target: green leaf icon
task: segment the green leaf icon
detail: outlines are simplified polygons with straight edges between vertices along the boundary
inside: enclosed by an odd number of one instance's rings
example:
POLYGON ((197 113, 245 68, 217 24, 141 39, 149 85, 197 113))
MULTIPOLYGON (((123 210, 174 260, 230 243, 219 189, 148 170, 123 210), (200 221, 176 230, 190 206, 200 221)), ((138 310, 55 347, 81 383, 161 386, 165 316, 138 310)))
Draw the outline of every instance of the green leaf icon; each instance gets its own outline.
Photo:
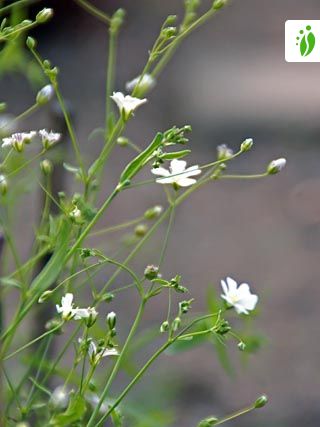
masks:
MULTIPOLYGON (((313 32, 310 31, 308 34, 303 35, 303 36, 300 43, 300 50, 301 56, 305 57, 309 55, 313 50, 315 46, 316 40, 313 32)), ((311 27, 307 27, 308 30, 312 28, 311 27)))

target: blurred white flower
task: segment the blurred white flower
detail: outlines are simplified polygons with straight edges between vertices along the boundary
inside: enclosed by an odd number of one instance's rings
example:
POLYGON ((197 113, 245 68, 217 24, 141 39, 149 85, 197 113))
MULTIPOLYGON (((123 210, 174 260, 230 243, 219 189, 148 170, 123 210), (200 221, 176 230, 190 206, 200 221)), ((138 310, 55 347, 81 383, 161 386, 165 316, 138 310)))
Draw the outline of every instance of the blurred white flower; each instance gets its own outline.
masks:
POLYGON ((152 89, 155 85, 156 84, 156 80, 149 74, 144 74, 141 80, 140 82, 140 80, 141 76, 139 76, 130 81, 126 83, 126 90, 129 92, 133 91, 136 87, 139 82, 138 89, 140 90, 144 92, 144 91, 152 89))
POLYGON ((25 144, 29 144, 34 137, 36 136, 37 132, 35 131, 32 131, 28 132, 23 132, 15 133, 8 137, 2 139, 3 143, 2 142, 2 147, 9 147, 13 148, 17 151, 19 152, 23 151, 24 147, 25 144))
POLYGON ((197 165, 186 168, 187 162, 183 160, 174 159, 170 162, 169 171, 166 169, 161 167, 157 168, 153 168, 151 171, 153 174, 162 176, 164 178, 157 178, 155 182, 162 184, 172 184, 176 185, 180 187, 185 187, 193 185, 196 181, 196 180, 188 177, 199 175, 201 171, 197 165))
POLYGON ((142 105, 147 102, 147 98, 141 99, 128 95, 124 96, 123 93, 119 92, 114 92, 112 96, 111 97, 113 100, 117 105, 119 109, 120 113, 124 113, 126 119, 128 118, 130 114, 134 112, 140 105, 142 105))
POLYGON ((106 348, 108 347, 103 348, 97 347, 97 346, 93 340, 91 340, 89 344, 88 353, 91 363, 95 364, 99 362, 101 358, 111 356, 118 356, 119 354, 116 348, 106 348))
POLYGON ((222 145, 217 146, 217 156, 218 160, 225 160, 231 158, 233 155, 234 154, 232 149, 230 148, 225 144, 220 144, 222 145))
POLYGON ((286 163, 286 159, 284 158, 280 158, 270 162, 269 166, 268 164, 267 172, 270 174, 275 174, 279 172, 285 167, 286 163))
POLYGON ((66 388, 65 386, 58 386, 53 391, 49 401, 49 405, 53 407, 52 408, 58 410, 56 409, 62 410, 67 408, 69 401, 69 392, 66 388))
POLYGON ((61 314, 62 319, 65 320, 69 320, 74 316, 73 299, 73 294, 71 293, 67 293, 66 295, 61 298, 61 305, 60 307, 57 303, 56 305, 56 309, 59 314, 61 314))
POLYGON ((258 296, 251 293, 249 285, 245 283, 243 283, 238 286, 237 282, 233 279, 227 276, 226 280, 221 280, 221 285, 224 292, 221 296, 227 303, 229 305, 235 308, 235 309, 238 314, 249 314, 249 311, 254 310, 256 305, 258 301, 258 296))
POLYGON ((41 139, 42 144, 45 149, 49 149, 49 148, 60 140, 62 135, 60 133, 56 133, 52 131, 49 132, 45 129, 41 129, 43 130, 39 130, 38 133, 41 139))

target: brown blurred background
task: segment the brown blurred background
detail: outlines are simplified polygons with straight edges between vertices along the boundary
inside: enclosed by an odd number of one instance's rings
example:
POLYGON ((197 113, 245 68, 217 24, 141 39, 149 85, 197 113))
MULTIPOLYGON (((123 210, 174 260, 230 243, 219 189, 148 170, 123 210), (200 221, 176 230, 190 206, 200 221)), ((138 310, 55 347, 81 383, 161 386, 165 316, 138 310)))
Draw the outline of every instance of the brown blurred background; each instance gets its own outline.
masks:
MULTIPOLYGON (((235 0, 215 18, 185 41, 149 96, 149 103, 138 111, 125 133, 136 143, 145 146, 157 130, 164 130, 174 125, 192 124, 193 130, 190 145, 192 149, 191 163, 204 163, 214 158, 217 144, 226 143, 236 150, 243 139, 251 136, 255 142, 254 150, 233 163, 231 170, 235 172, 260 172, 272 158, 285 156, 289 163, 283 174, 260 181, 215 182, 198 192, 178 210, 164 268, 167 274, 181 273, 196 299, 195 309, 203 308, 207 288, 210 283, 218 289, 220 278, 230 275, 241 281, 248 281, 261 298, 258 329, 267 338, 262 350, 251 358, 246 366, 237 363, 237 375, 230 379, 222 372, 211 350, 205 345, 186 354, 161 359, 161 372, 171 372, 162 393, 169 393, 170 388, 178 388, 178 396, 169 399, 170 405, 179 407, 174 426, 193 427, 200 418, 210 414, 222 414, 245 405, 264 392, 270 396, 270 404, 263 411, 235 422, 236 426, 316 427, 320 422, 319 322, 320 192, 320 157, 319 86, 320 64, 289 64, 284 61, 284 24, 287 19, 317 19, 320 12, 319 0, 284 0, 280 1, 235 0)), ((40 51, 61 69, 61 82, 64 95, 71 103, 81 144, 89 163, 100 150, 100 141, 87 139, 91 130, 104 124, 104 88, 107 42, 106 28, 70 1, 45 3, 56 8, 56 15, 45 31, 41 29, 34 33, 38 39, 40 51)), ((93 3, 109 12, 121 6, 127 10, 126 23, 122 31, 119 46, 116 88, 123 91, 126 81, 138 75, 146 59, 148 51, 164 18, 169 14, 182 14, 182 0, 100 1, 93 3)), ((134 217, 151 205, 164 199, 160 188, 154 186, 137 190, 117 201, 108 218, 101 221, 101 226, 134 217)), ((33 103, 34 91, 21 75, 4 76, 0 84, 1 98, 10 99, 11 112, 18 113, 33 103)), ((104 177, 106 190, 114 183, 121 168, 133 153, 118 147, 104 177)), ((148 249, 143 251, 143 261, 133 263, 139 270, 153 259, 162 242, 158 234, 148 249)), ((31 224, 36 211, 30 202, 16 230, 29 236, 33 229, 26 230, 26 214, 31 224)), ((160 322, 166 305, 165 299, 147 313, 150 322, 160 322)), ((126 306, 118 307, 118 316, 131 316, 133 312, 128 294, 126 306)), ((41 127, 50 123, 43 112, 39 119, 29 120, 27 125, 41 127)), ((30 245, 25 237, 21 242, 21 250, 25 257, 30 245)), ((152 382, 139 393, 152 393, 152 382)))

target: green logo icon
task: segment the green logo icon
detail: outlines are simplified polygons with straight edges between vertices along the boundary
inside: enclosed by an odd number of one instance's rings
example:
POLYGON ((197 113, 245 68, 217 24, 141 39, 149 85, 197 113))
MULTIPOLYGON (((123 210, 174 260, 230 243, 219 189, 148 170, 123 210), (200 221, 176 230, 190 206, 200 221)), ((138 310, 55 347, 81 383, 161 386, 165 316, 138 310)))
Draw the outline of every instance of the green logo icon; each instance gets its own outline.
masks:
POLYGON ((296 43, 297 47, 299 44, 300 48, 300 53, 302 57, 305 57, 309 55, 313 50, 315 46, 316 42, 315 36, 310 25, 306 25, 306 30, 300 30, 299 32, 299 36, 296 37, 297 42, 296 43))

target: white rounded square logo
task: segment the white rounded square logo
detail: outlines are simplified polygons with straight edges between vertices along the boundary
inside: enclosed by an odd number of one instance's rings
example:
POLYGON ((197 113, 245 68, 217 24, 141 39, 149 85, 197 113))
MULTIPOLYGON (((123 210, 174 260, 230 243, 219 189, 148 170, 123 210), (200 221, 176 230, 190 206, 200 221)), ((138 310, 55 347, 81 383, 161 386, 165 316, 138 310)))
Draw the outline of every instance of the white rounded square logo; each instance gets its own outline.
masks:
POLYGON ((285 24, 285 60, 288 62, 320 62, 320 20, 288 20, 285 24))

